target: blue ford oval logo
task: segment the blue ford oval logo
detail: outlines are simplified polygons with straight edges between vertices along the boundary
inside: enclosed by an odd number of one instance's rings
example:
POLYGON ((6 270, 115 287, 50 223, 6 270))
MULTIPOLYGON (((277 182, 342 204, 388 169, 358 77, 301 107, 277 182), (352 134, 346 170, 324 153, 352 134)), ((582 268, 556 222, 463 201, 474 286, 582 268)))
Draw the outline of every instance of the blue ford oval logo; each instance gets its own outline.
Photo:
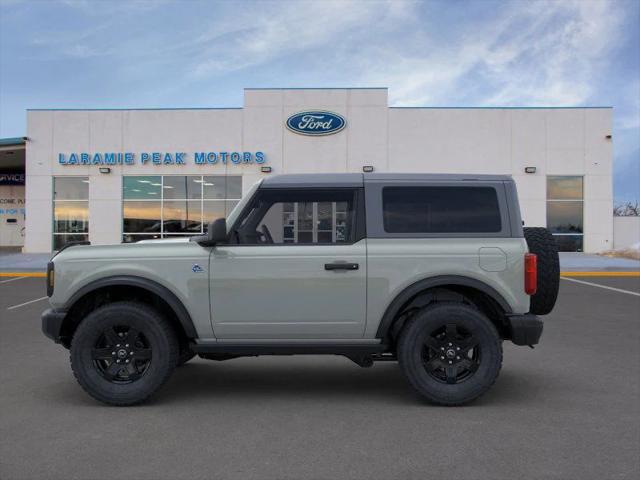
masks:
POLYGON ((326 111, 307 111, 294 114, 289 117, 286 123, 287 127, 293 132, 305 135, 327 135, 336 133, 342 130, 346 125, 345 119, 340 115, 326 111))

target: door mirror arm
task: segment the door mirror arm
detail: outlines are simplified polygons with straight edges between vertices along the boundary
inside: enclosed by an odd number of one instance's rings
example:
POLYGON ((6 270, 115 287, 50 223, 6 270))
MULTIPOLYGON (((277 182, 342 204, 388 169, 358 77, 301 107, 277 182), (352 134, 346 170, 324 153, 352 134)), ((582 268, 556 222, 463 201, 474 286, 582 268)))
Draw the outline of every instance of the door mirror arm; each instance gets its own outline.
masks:
POLYGON ((197 243, 202 246, 208 247, 212 247, 217 244, 226 243, 227 239, 227 235, 226 218, 219 218, 209 224, 207 232, 206 234, 192 237, 189 240, 197 243))

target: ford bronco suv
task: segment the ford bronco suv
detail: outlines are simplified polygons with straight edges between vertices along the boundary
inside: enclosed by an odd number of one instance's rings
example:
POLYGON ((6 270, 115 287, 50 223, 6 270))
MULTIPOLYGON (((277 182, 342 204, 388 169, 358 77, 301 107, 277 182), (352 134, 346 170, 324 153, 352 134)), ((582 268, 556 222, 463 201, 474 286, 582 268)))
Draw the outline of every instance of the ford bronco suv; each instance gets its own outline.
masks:
POLYGON ((432 403, 457 406, 475 399, 491 387, 501 369, 503 340, 530 346, 538 343, 544 325, 539 316, 552 311, 559 287, 559 261, 554 239, 545 228, 523 228, 515 184, 509 176, 393 174, 313 174, 271 176, 257 182, 228 216, 211 222, 205 235, 107 246, 74 245, 55 254, 48 265, 47 291, 52 307, 42 314, 42 328, 46 336, 70 350, 71 367, 78 382, 94 398, 111 405, 129 405, 143 402, 165 383, 175 368, 195 357, 220 361, 246 356, 306 354, 339 354, 366 368, 378 361, 397 361, 412 387, 432 403))

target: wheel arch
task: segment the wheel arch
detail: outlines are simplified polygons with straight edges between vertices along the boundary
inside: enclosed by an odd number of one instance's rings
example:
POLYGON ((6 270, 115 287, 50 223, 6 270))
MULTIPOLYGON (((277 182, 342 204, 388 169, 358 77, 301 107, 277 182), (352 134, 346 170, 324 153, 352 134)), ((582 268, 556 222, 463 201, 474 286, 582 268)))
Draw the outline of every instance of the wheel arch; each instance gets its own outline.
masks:
MULTIPOLYGON (((425 298, 431 294, 435 295, 433 301, 437 301, 438 292, 445 292, 453 297, 444 298, 445 301, 467 300, 479 307, 478 301, 487 300, 487 309, 497 310, 502 316, 512 313, 510 305, 497 290, 483 282, 469 277, 453 275, 446 275, 432 277, 420 280, 404 288, 391 302, 387 307, 376 332, 376 338, 388 341, 392 335, 395 325, 404 312, 410 309, 421 298, 425 298)), ((508 329, 494 316, 488 315, 505 338, 509 335, 508 329)))
POLYGON ((62 332, 63 344, 68 343, 83 316, 91 309, 106 303, 119 300, 134 299, 160 307, 163 313, 167 314, 177 333, 188 339, 197 338, 197 333, 190 315, 183 303, 171 290, 155 281, 141 277, 125 275, 119 275, 104 278, 88 283, 73 294, 65 304, 64 309, 67 313, 62 326, 62 332))

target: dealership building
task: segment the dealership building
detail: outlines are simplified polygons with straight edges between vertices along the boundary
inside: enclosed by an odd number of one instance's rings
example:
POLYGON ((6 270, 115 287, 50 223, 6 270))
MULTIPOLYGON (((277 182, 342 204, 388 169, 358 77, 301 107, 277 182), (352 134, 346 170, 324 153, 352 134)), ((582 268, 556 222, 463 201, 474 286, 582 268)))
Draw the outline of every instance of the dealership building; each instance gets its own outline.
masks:
MULTIPOLYGON (((563 250, 595 252, 613 248, 612 187, 612 109, 608 107, 562 108, 389 107, 386 88, 339 89, 245 89, 243 108, 89 109, 36 109, 27 111, 27 132, 24 138, 0 140, 0 203, 0 245, 22 245, 25 252, 50 252, 73 240, 104 244, 199 234, 214 219, 226 215, 253 183, 267 176, 285 173, 384 172, 486 174, 511 174, 517 183, 524 226, 548 226, 563 250)), ((308 223, 292 205, 286 233, 291 243, 318 236, 323 215, 334 219, 323 224, 337 226, 338 208, 313 207, 308 223)))

